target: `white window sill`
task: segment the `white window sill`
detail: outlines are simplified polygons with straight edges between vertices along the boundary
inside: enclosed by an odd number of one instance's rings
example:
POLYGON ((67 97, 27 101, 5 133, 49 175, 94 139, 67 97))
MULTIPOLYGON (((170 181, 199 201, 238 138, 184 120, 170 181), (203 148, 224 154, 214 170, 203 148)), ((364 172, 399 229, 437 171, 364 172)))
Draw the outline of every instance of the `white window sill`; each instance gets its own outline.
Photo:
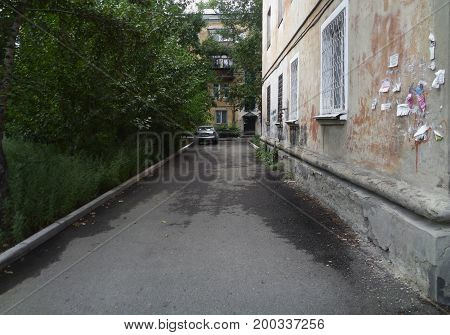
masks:
POLYGON ((337 113, 323 114, 316 116, 312 117, 317 121, 318 121, 320 125, 326 126, 331 125, 343 125, 346 123, 347 117, 347 113, 344 113, 340 112, 342 113, 337 113))
POLYGON ((287 120, 284 122, 290 126, 298 126, 298 119, 289 119, 291 120, 287 120))

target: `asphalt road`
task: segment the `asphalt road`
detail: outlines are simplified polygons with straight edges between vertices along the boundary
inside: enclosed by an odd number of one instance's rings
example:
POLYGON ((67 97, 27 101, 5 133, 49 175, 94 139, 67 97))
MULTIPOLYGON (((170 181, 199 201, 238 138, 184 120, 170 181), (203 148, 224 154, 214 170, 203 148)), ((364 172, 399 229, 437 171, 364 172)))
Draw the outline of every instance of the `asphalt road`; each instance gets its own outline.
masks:
POLYGON ((342 314, 416 313, 421 314, 439 313, 434 306, 421 299, 414 291, 380 267, 376 257, 369 257, 352 234, 338 219, 274 174, 270 173, 257 163, 254 150, 245 141, 235 141, 206 146, 195 146, 166 166, 159 172, 51 240, 0 274, 0 312, 12 314, 342 314))

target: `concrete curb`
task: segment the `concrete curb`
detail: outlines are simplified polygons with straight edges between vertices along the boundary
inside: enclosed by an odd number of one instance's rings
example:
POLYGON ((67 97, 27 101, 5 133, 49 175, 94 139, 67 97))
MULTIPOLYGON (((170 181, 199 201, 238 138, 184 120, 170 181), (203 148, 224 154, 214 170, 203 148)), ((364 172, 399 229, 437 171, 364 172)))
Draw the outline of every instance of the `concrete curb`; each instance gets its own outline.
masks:
POLYGON ((255 150, 256 148, 256 150, 260 148, 255 144, 250 141, 248 142, 250 146, 252 146, 255 150))
POLYGON ((135 184, 139 182, 139 180, 147 176, 154 171, 162 166, 166 163, 192 146, 193 142, 182 148, 177 152, 164 159, 148 168, 142 172, 93 200, 50 225, 11 248, 0 254, 0 270, 4 269, 4 268, 25 255, 37 247, 50 239, 59 233, 109 200, 113 198, 135 184))
POLYGON ((368 190, 393 203, 409 210, 418 215, 439 223, 450 224, 450 202, 447 194, 434 194, 410 185, 403 181, 394 178, 381 175, 372 171, 365 170, 315 153, 309 152, 305 150, 300 152, 280 145, 267 139, 261 138, 261 140, 271 146, 316 168, 331 174, 345 181, 362 188, 368 190))

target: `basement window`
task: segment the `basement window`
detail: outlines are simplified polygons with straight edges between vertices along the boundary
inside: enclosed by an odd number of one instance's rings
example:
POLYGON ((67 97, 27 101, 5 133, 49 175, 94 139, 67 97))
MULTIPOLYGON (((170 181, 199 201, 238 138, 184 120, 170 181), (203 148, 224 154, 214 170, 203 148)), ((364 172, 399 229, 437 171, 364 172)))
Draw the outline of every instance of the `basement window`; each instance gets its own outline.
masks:
POLYGON ((333 119, 346 120, 348 93, 348 29, 347 25, 348 21, 348 0, 344 0, 321 26, 321 89, 320 102, 321 106, 320 115, 315 118, 319 120, 333 119))

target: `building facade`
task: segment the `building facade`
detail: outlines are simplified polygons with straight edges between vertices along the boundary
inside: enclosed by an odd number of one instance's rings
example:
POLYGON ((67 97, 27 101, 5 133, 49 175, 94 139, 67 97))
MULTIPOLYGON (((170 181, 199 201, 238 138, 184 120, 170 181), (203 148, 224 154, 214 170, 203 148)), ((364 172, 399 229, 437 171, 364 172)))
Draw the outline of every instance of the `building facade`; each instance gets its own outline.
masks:
POLYGON ((395 1, 388 0, 263 0, 263 36, 262 139, 272 148, 277 148, 286 167, 301 183, 302 187, 330 207, 356 230, 383 250, 399 274, 412 281, 430 297, 442 303, 450 304, 450 202, 449 189, 450 161, 448 131, 450 92, 448 82, 450 30, 449 26, 450 4, 444 0, 395 1))
MULTIPOLYGON (((214 100, 213 106, 209 111, 211 115, 212 124, 218 127, 224 126, 231 127, 238 127, 243 134, 249 134, 260 133, 261 125, 260 113, 257 109, 251 110, 247 110, 238 107, 234 101, 230 97, 230 87, 243 76, 235 72, 233 60, 229 55, 225 54, 212 55, 211 63, 213 68, 216 73, 217 81, 209 84, 209 90, 214 100)), ((200 32, 200 41, 203 42, 209 38, 213 38, 216 42, 227 44, 232 43, 232 40, 225 37, 221 33, 225 28, 221 19, 221 15, 212 9, 207 9, 203 11, 203 19, 206 24, 205 28, 200 32)))

